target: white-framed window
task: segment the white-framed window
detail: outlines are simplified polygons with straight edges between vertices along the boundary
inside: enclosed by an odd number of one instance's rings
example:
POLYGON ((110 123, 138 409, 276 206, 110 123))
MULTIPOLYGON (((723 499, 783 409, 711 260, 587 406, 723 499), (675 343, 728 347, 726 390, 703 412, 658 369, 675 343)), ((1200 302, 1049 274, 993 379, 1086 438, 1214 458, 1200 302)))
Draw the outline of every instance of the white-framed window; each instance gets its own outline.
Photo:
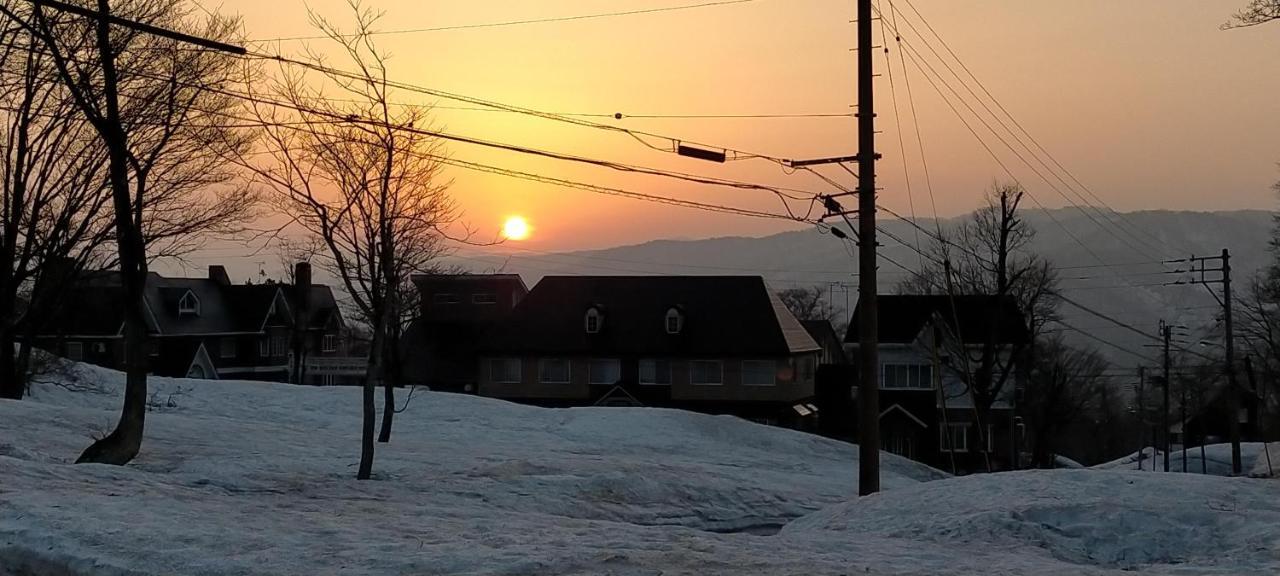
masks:
POLYGON ((987 425, 986 428, 986 439, 985 437, 986 451, 989 453, 995 453, 994 430, 994 425, 987 425))
POLYGON ((546 383, 564 384, 570 382, 571 363, 568 359, 556 358, 544 358, 539 360, 538 364, 539 372, 539 382, 546 383))
POLYGON ((968 423, 950 423, 940 428, 940 447, 941 451, 962 452, 968 452, 967 439, 968 423))
POLYGON ((721 361, 717 360, 694 360, 690 362, 690 380, 692 385, 719 385, 723 384, 723 366, 721 361))
POLYGON ((188 315, 200 316, 200 302, 197 296, 192 291, 188 290, 180 299, 178 305, 179 316, 188 315))
POLYGON ((258 345, 259 357, 269 357, 271 352, 270 347, 270 339, 263 337, 265 338, 260 339, 258 345))
POLYGON ((915 364, 885 363, 881 366, 881 389, 896 389, 929 390, 933 388, 933 377, 932 366, 925 364, 915 364))
POLYGON ((333 334, 324 334, 322 337, 322 344, 321 346, 322 352, 337 352, 337 335, 333 334))
POLYGON ((432 298, 434 304, 457 304, 460 300, 457 294, 451 293, 435 293, 432 298))
POLYGON ((665 329, 668 334, 677 334, 681 332, 683 327, 683 315, 677 308, 669 308, 666 313, 664 323, 665 329))
POLYGON ((497 303, 497 295, 493 293, 476 293, 472 295, 472 303, 486 305, 497 303))
POLYGON ((232 337, 225 337, 220 340, 219 346, 221 358, 235 358, 237 351, 237 346, 236 339, 232 337))
POLYGON ((489 360, 490 380, 495 383, 520 383, 522 378, 521 373, 522 364, 520 358, 493 358, 489 360))
POLYGON ((320 378, 320 385, 325 386, 333 386, 336 382, 336 378, 334 374, 322 374, 320 378))
POLYGON ((603 322, 603 316, 597 307, 591 307, 586 312, 584 318, 584 325, 586 333, 597 333, 601 330, 603 322))
POLYGON ((671 375, 671 368, 670 361, 659 359, 641 359, 639 362, 639 369, 638 380, 641 385, 670 385, 672 380, 671 375))
POLYGON ((66 342, 65 346, 66 358, 70 360, 77 361, 83 360, 84 356, 83 343, 79 342, 66 342))
POLYGON ((620 378, 620 361, 617 359, 590 359, 588 368, 589 384, 596 385, 612 385, 617 383, 620 378))
POLYGON ((774 386, 777 381, 777 363, 773 360, 744 360, 742 363, 742 384, 745 386, 774 386))

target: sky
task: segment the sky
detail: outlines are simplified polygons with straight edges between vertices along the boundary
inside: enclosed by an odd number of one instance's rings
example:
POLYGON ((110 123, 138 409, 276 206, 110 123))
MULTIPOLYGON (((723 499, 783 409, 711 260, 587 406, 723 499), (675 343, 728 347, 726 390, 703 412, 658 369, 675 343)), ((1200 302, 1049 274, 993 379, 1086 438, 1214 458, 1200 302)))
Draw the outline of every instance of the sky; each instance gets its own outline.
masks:
MULTIPOLYGON (((1068 203, 1103 203, 1117 210, 1274 208, 1280 146, 1280 24, 1224 32, 1218 27, 1243 0, 1081 0, 1070 2, 1042 0, 898 0, 899 16, 876 23, 877 45, 884 27, 901 29, 901 44, 889 32, 889 52, 875 57, 880 203, 898 213, 926 219, 974 210, 994 180, 1018 180, 1030 192, 1033 206, 1060 207, 1068 203), (967 80, 962 64, 983 84, 961 84, 931 52, 947 54, 926 21, 960 59, 946 61, 967 80), (1049 155, 1031 154, 1007 131, 1021 126, 1049 155), (1012 116, 995 121, 967 90, 994 95, 984 107, 1012 116), (979 141, 947 102, 956 107, 983 140, 979 141), (949 81, 944 85, 928 72, 930 66, 949 81)), ((392 79, 552 113, 642 115, 849 114, 855 101, 853 1, 847 0, 754 0, 682 10, 548 23, 381 35, 376 40, 389 55, 392 79)), ((521 246, 543 251, 597 248, 655 239, 767 234, 806 225, 681 208, 448 167, 462 221, 482 238, 495 237, 510 214, 527 217, 533 232, 521 246)), ((403 90, 397 101, 437 105, 435 122, 448 132, 622 163, 821 193, 837 190, 808 172, 788 173, 775 163, 754 159, 717 164, 657 151, 624 134, 509 113, 450 109, 466 105, 403 90)), ((776 157, 797 159, 857 154, 854 117, 808 118, 588 118, 600 123, 776 157)), ((710 0, 384 0, 365 4, 385 13, 377 28, 394 31, 702 4, 710 0)), ((707 186, 453 143, 447 149, 453 158, 656 195, 783 213, 782 201, 767 191, 707 186)), ((204 7, 242 16, 248 37, 255 40, 313 34, 306 8, 339 23, 352 21, 344 0, 204 1, 204 7)), ((267 48, 298 56, 306 46, 325 52, 324 40, 270 42, 267 48)), ((844 185, 853 186, 853 176, 831 165, 820 171, 844 185)), ((650 139, 649 144, 668 148, 670 141, 650 139)), ((803 213, 808 204, 794 201, 791 208, 803 213)))

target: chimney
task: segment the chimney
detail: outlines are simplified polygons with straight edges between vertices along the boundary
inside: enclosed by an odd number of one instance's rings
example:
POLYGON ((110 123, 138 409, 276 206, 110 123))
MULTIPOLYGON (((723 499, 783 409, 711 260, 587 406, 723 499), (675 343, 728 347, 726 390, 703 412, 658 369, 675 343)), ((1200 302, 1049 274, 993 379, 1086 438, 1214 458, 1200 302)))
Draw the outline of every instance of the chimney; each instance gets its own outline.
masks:
POLYGON ((227 272, 224 266, 220 265, 210 265, 208 268, 208 278, 223 286, 229 286, 231 283, 227 272))
POLYGON ((310 297, 312 282, 311 266, 309 262, 297 262, 294 267, 294 280, 295 306, 300 318, 305 318, 309 316, 311 302, 310 297))

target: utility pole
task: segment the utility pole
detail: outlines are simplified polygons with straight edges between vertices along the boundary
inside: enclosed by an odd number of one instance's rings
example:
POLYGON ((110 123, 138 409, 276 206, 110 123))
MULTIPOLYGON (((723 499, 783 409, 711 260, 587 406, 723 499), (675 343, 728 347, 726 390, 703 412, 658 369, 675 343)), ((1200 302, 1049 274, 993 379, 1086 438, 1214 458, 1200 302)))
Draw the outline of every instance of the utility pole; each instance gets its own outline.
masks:
POLYGON ((1170 352, 1171 327, 1162 320, 1159 327, 1163 344, 1163 372, 1164 376, 1163 389, 1162 444, 1164 452, 1163 463, 1165 472, 1170 471, 1170 457, 1169 453, 1170 445, 1169 439, 1170 417, 1170 352))
POLYGON ((1241 440, 1239 410, 1239 396, 1234 365, 1234 358, 1232 308, 1231 271, 1229 249, 1223 248, 1221 256, 1222 261, 1225 344, 1225 365, 1227 380, 1227 399, 1229 416, 1228 431, 1232 453, 1232 473, 1234 477, 1242 473, 1241 452, 1241 440))
POLYGON ((1192 278, 1189 282, 1179 281, 1178 284, 1193 283, 1203 284, 1208 288, 1210 284, 1219 283, 1223 284, 1223 295, 1219 302, 1223 306, 1224 338, 1224 367, 1227 384, 1225 392, 1228 411, 1228 434, 1232 449, 1232 475, 1238 475, 1242 472, 1240 443, 1241 439, 1239 416, 1239 393, 1234 366, 1234 344, 1232 310, 1231 271, 1229 250, 1224 247, 1220 256, 1200 257, 1193 256, 1185 261, 1190 263, 1192 278), (1220 260, 1221 268, 1208 268, 1208 261, 1220 260), (1212 272, 1221 272, 1221 278, 1214 279, 1206 275, 1212 272))
POLYGON ((873 51, 872 0, 857 0, 858 163, 859 251, 859 299, 861 311, 859 331, 860 371, 859 409, 860 413, 860 439, 859 495, 865 496, 879 491, 879 392, 876 230, 875 166, 876 159, 873 96, 873 51))
MULTIPOLYGON (((858 400, 859 422, 859 494, 865 496, 879 491, 879 453, 880 449, 879 414, 878 317, 877 288, 875 163, 881 156, 874 151, 875 134, 873 98, 874 94, 872 0, 857 0, 857 107, 859 151, 857 155, 803 160, 790 160, 785 164, 792 168, 835 163, 858 162, 858 223, 856 231, 845 210, 836 198, 854 194, 849 192, 824 196, 828 216, 839 215, 855 234, 859 252, 859 365, 858 400)), ((843 240, 848 236, 837 227, 831 227, 831 234, 843 240)))
POLYGON ((1140 365, 1138 373, 1139 378, 1137 400, 1138 405, 1139 437, 1138 466, 1139 471, 1143 470, 1142 463, 1144 459, 1146 430, 1145 393, 1145 367, 1140 365))

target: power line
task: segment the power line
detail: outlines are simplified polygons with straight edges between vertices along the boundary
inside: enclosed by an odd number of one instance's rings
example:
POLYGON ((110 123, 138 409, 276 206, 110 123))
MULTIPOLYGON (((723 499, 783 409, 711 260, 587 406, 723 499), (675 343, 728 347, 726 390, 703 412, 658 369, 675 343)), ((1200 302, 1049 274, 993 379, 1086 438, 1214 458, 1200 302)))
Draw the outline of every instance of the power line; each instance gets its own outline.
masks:
MULTIPOLYGON (((909 0, 904 0, 930 32, 937 38, 944 48, 986 95, 1028 140, 1063 173, 1091 198, 1106 207, 1109 213, 1119 219, 1121 223, 1128 224, 1131 229, 1142 233, 1158 243, 1162 241, 1135 225, 1104 201, 1065 167, 1036 139, 1021 124, 986 87, 958 56, 947 42, 931 25, 909 0)), ((1148 246, 1160 251, 1160 247, 1133 236, 1137 240, 1148 246)), ((1105 215, 1102 211, 1098 209, 1098 213, 1105 215)), ((894 20, 896 26, 896 16, 894 20)))
MULTIPOLYGON (((912 31, 916 33, 921 41, 947 70, 959 81, 961 85, 1000 127, 1047 172, 1055 177, 1070 192, 1074 194, 1088 206, 1088 201, 1080 194, 1047 163, 1042 159, 1041 154, 1046 154, 1041 146, 1039 154, 1025 142, 1019 134, 1009 127, 1003 118, 992 110, 987 104, 934 47, 931 42, 904 16, 903 21, 912 31)), ((1074 208, 1117 239, 1140 252, 1147 250, 1134 244, 1130 240, 1117 234, 1109 227, 1105 226, 1086 209, 1074 201, 1055 184, 1047 178, 1040 170, 1027 161, 1025 157, 989 125, 957 92, 956 97, 961 100, 970 111, 977 118, 1021 161, 1074 208)), ((967 72, 969 77, 981 88, 991 101, 995 103, 1015 125, 1021 126, 994 97, 950 48, 946 43, 928 23, 914 6, 907 0, 908 4, 922 21, 944 46, 955 61, 967 72)), ((1148 242, 1135 236, 1134 239, 1150 247, 1148 242)), ((1124 232, 1124 228, 1108 220, 1110 224, 1124 232)), ((944 78, 938 73, 939 79, 946 83, 944 78)), ((924 56, 916 51, 922 60, 924 56)), ((1157 253, 1161 249, 1156 247, 1157 253)), ((1025 134, 1025 129, 1021 130, 1025 134)))
POLYGON ((1055 319, 1054 322, 1062 326, 1066 329, 1072 331, 1089 339, 1100 343, 1153 364, 1157 361, 1143 354, 1136 352, 1097 336, 1091 332, 1079 329, 1059 319, 1055 319))
MULTIPOLYGON (((503 21, 482 23, 369 32, 368 35, 396 35, 513 26, 598 19, 716 7, 749 3, 756 0, 724 0, 712 2, 656 8, 565 16, 503 21)), ((260 43, 330 39, 325 35, 311 35, 307 36, 282 37, 251 40, 251 42, 260 43)), ((338 36, 342 38, 353 38, 361 34, 347 34, 338 36)))

